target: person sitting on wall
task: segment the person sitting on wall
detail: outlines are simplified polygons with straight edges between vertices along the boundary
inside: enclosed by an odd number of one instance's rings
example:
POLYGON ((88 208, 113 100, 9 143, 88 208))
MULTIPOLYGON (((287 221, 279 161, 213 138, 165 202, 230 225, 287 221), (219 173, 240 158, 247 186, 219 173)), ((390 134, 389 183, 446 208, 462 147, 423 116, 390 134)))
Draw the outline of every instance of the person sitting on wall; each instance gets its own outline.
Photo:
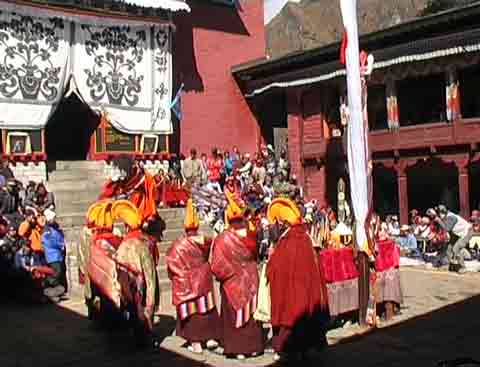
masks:
POLYGON ((25 198, 25 207, 30 208, 35 210, 39 213, 43 213, 47 209, 54 211, 55 209, 55 200, 53 192, 48 192, 44 184, 39 182, 36 187, 34 192, 30 191, 29 195, 25 198))
POLYGON ((21 220, 21 203, 18 185, 14 179, 9 179, 4 187, 0 191, 0 215, 4 216, 9 222, 13 224, 18 225, 21 220))

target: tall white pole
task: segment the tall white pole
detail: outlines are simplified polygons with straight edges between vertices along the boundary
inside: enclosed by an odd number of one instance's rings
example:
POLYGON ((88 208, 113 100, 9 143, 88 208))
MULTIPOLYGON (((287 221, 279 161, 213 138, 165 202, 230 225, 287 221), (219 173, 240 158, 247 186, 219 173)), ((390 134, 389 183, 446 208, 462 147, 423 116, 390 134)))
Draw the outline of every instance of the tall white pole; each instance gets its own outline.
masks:
POLYGON ((368 143, 368 127, 364 118, 364 114, 362 102, 362 84, 360 66, 360 59, 357 18, 357 0, 340 0, 343 22, 347 35, 346 63, 349 113, 350 111, 347 132, 347 139, 348 143, 347 150, 350 185, 352 203, 355 220, 355 229, 356 245, 360 251, 368 252, 368 244, 365 226, 370 207, 370 194, 369 196, 370 177, 368 143))

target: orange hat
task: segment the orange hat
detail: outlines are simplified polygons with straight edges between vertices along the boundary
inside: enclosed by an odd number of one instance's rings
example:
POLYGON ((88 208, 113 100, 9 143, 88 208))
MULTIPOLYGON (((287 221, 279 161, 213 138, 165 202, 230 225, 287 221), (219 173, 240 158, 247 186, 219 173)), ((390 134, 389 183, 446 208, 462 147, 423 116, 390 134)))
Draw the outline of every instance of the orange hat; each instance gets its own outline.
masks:
POLYGON ((106 229, 108 230, 113 228, 113 221, 111 211, 112 201, 108 200, 104 200, 93 203, 89 208, 87 212, 86 218, 88 226, 95 227, 101 229, 106 229))
POLYGON ((191 198, 187 200, 186 211, 184 223, 184 227, 186 231, 191 230, 197 230, 199 227, 199 221, 196 208, 195 208, 193 204, 193 200, 191 198))
POLYGON ((234 195, 226 195, 226 196, 228 203, 225 213, 228 222, 230 222, 237 219, 242 219, 244 218, 245 206, 235 200, 234 195))
POLYGON ((301 214, 299 209, 297 205, 291 200, 287 198, 277 198, 272 201, 268 208, 267 215, 268 221, 272 224, 276 222, 286 222, 291 225, 295 225, 301 223, 301 214))
POLYGON ((142 223, 142 219, 139 211, 133 203, 128 200, 117 200, 112 204, 111 209, 111 216, 113 222, 120 220, 126 224, 131 230, 139 229, 142 223))

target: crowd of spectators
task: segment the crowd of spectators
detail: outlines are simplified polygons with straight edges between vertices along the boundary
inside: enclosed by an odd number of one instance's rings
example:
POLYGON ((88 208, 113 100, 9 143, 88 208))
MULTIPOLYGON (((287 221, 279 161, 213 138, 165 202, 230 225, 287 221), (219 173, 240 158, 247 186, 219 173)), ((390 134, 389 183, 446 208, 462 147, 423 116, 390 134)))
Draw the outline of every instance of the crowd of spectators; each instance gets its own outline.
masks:
POLYGON ((14 177, 13 173, 6 162, 2 162, 0 173, 0 279, 4 296, 15 294, 29 300, 43 302, 49 301, 57 302, 64 298, 66 293, 65 246, 64 236, 56 220, 54 193, 48 192, 43 183, 30 182, 25 186, 14 177))

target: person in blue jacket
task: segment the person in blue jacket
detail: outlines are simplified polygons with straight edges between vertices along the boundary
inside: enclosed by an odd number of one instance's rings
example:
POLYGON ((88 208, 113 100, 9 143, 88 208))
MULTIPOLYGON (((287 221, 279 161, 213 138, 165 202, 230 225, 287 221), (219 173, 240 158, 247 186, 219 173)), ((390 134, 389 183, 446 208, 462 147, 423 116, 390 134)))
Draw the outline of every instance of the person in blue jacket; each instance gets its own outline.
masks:
POLYGON ((41 239, 47 265, 54 271, 54 274, 46 279, 46 284, 45 295, 51 299, 55 299, 64 295, 66 291, 65 272, 65 240, 63 234, 55 220, 56 215, 52 210, 46 209, 44 213, 45 226, 44 227, 41 239))

